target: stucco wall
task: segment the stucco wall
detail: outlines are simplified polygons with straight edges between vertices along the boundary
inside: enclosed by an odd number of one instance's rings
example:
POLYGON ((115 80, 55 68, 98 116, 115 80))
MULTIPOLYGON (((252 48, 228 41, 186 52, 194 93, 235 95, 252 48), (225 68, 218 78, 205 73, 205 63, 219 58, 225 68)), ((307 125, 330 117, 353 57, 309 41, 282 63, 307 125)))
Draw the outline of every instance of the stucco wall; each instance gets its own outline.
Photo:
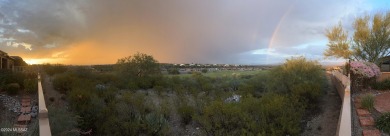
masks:
POLYGON ((335 135, 342 136, 351 136, 352 132, 352 127, 351 108, 351 104, 350 85, 350 78, 337 71, 332 71, 331 78, 333 84, 336 88, 340 96, 343 103, 340 111, 339 122, 338 121, 337 134, 335 135))
POLYGON ((390 72, 382 72, 381 76, 376 80, 378 81, 382 81, 388 79, 390 80, 390 72))

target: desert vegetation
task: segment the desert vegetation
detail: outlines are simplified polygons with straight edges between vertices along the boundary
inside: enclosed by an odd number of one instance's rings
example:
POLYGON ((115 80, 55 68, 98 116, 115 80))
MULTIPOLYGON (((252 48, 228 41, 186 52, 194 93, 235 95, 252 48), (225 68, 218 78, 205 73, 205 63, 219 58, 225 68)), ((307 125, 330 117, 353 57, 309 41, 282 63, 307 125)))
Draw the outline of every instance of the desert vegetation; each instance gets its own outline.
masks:
POLYGON ((0 90, 7 92, 7 94, 11 95, 15 95, 21 93, 35 93, 37 89, 37 74, 33 72, 15 72, 8 70, 1 70, 0 73, 0 90))
POLYGON ((376 119, 375 123, 377 128, 383 131, 383 132, 390 133, 390 113, 388 112, 381 115, 381 116, 376 119))
MULTIPOLYGON (((325 74, 318 62, 306 60, 302 57, 288 59, 284 64, 269 71, 259 71, 253 75, 242 75, 233 73, 229 76, 204 76, 205 72, 194 72, 191 76, 167 75, 161 74, 157 61, 150 55, 138 53, 127 58, 119 59, 113 70, 108 72, 97 72, 84 67, 72 67, 46 66, 53 74, 53 85, 56 90, 66 95, 66 99, 69 103, 71 114, 66 116, 67 120, 54 125, 62 125, 62 127, 54 126, 57 134, 65 133, 72 128, 77 128, 84 131, 93 130, 94 135, 161 135, 184 134, 184 128, 197 128, 197 133, 204 135, 299 135, 302 129, 301 120, 311 110, 315 109, 317 105, 316 101, 321 97, 325 83, 325 74)), ((50 117, 56 118, 54 114, 59 114, 60 110, 53 107, 55 112, 51 113, 50 117)))

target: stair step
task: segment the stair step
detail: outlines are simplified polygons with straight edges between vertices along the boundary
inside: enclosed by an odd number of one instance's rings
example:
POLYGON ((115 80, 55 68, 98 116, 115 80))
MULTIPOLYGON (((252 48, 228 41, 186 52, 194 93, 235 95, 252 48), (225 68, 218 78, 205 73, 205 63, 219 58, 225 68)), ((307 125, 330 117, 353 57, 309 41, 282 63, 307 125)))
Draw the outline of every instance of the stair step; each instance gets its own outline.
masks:
POLYGON ((363 127, 367 127, 374 126, 374 119, 371 117, 359 117, 360 125, 363 127))
POLYGON ((358 109, 356 110, 359 117, 360 116, 366 116, 366 117, 371 115, 371 114, 368 110, 364 109, 358 109))
POLYGON ((381 132, 377 129, 367 130, 369 129, 364 129, 362 133, 363 133, 363 136, 381 136, 381 132))

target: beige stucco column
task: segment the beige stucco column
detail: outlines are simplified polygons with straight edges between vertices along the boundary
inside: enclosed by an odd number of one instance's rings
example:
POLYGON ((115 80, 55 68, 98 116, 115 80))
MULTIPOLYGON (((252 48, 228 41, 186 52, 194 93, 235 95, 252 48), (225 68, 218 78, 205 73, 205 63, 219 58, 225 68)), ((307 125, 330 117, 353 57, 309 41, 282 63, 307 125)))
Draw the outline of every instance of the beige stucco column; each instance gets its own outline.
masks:
POLYGON ((5 69, 9 69, 9 61, 6 57, 6 61, 2 63, 5 63, 5 69))
POLYGON ((14 71, 14 63, 16 62, 12 61, 11 64, 12 62, 11 66, 11 70, 14 71))

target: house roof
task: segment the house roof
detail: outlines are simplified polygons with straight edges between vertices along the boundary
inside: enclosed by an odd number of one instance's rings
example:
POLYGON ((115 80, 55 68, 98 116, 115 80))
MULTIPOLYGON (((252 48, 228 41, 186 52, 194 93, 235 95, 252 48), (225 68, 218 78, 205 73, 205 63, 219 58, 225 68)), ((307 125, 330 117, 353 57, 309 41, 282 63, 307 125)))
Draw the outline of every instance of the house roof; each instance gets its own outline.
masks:
POLYGON ((28 64, 19 56, 9 56, 15 60, 15 66, 27 66, 28 64))
POLYGON ((7 53, 1 50, 0 49, 0 54, 3 55, 3 54, 7 55, 7 53))
POLYGON ((11 57, 5 52, 0 50, 0 55, 6 57, 8 59, 10 59, 15 60, 15 59, 11 57))

